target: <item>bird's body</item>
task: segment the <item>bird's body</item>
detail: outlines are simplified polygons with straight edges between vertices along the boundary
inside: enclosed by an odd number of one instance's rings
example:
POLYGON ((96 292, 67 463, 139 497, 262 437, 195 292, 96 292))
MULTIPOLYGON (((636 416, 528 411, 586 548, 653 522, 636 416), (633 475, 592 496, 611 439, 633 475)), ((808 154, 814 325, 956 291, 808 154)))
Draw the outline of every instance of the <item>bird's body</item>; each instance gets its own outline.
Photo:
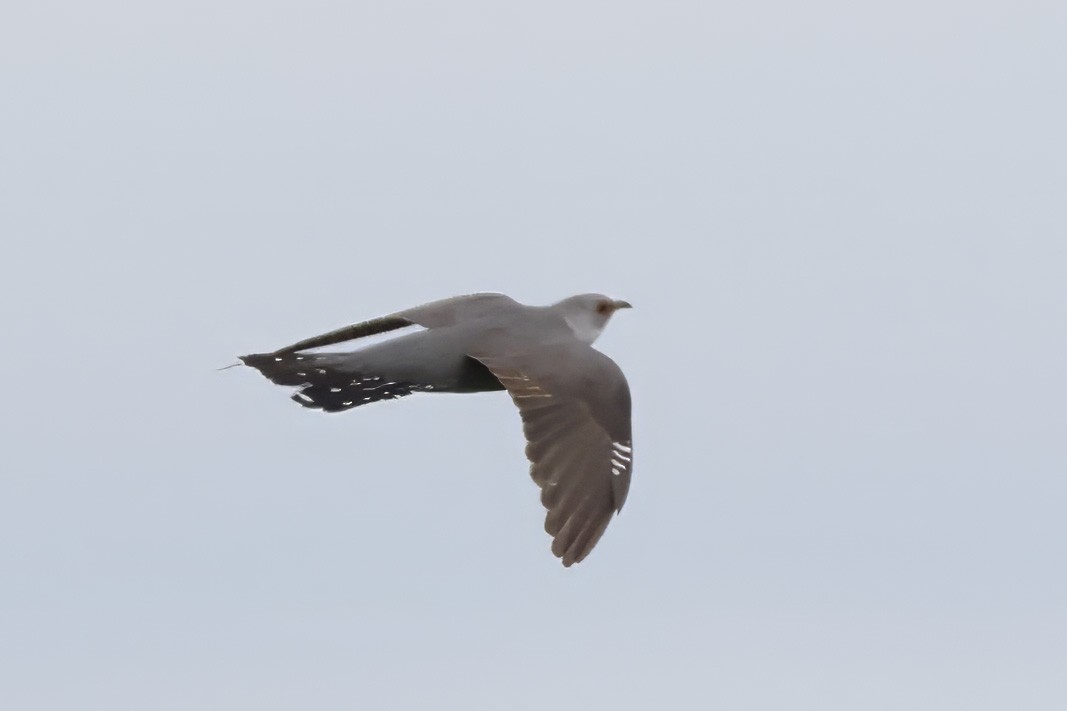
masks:
POLYGON ((616 363, 590 347, 614 311, 630 305, 595 294, 573 297, 548 307, 525 306, 501 294, 478 294, 443 300, 311 338, 273 352, 244 356, 240 359, 277 384, 299 387, 292 399, 306 407, 336 412, 417 392, 466 393, 507 389, 523 416, 533 479, 542 487, 542 500, 548 510, 545 529, 554 536, 553 551, 568 566, 585 558, 625 499, 632 465, 629 389, 616 363), (409 326, 422 326, 425 330, 398 336, 355 351, 340 353, 311 353, 307 350, 409 326))

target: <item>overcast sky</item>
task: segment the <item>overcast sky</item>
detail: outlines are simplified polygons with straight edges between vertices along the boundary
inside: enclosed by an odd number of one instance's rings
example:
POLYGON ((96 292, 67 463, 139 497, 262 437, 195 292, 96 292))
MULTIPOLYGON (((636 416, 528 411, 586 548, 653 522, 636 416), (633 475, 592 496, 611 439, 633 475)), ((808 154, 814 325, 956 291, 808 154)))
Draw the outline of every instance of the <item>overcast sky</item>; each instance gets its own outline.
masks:
POLYGON ((0 419, 0 706, 32 710, 537 709, 918 710, 1067 709, 1067 41, 1064 2, 449 2, 8 3, 0 31, 0 286, 5 384, 0 419), (215 368, 316 333, 446 296, 490 289, 536 305, 592 290, 631 301, 596 344, 625 370, 633 392, 635 469, 629 502, 586 562, 565 570, 550 553, 536 487, 528 477, 519 417, 504 394, 416 396, 331 417, 299 408, 252 370, 215 368))

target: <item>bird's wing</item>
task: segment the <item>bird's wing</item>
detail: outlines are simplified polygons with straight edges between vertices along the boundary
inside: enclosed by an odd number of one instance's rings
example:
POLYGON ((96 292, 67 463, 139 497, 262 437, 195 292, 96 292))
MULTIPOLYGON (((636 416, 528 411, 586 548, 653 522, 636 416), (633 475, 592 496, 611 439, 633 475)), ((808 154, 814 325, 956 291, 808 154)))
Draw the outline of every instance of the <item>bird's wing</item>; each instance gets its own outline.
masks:
POLYGON ((396 313, 391 316, 405 319, 412 323, 430 329, 451 326, 460 322, 476 320, 489 315, 497 316, 509 309, 522 306, 505 294, 493 293, 479 293, 470 295, 458 296, 432 302, 396 313))
POLYGON ((481 293, 440 300, 371 320, 350 325, 319 335, 311 337, 273 351, 272 355, 289 354, 366 337, 416 325, 429 329, 451 326, 461 321, 475 320, 491 314, 496 314, 508 308, 522 306, 506 295, 494 293, 481 293))
POLYGON ((526 454, 531 463, 531 476, 542 490, 542 502, 548 510, 544 527, 553 538, 552 551, 567 567, 584 559, 597 543, 614 514, 621 509, 627 495, 632 470, 631 405, 629 389, 622 371, 610 358, 581 342, 535 346, 505 355, 470 354, 486 366, 506 388, 520 411, 527 441, 526 454))

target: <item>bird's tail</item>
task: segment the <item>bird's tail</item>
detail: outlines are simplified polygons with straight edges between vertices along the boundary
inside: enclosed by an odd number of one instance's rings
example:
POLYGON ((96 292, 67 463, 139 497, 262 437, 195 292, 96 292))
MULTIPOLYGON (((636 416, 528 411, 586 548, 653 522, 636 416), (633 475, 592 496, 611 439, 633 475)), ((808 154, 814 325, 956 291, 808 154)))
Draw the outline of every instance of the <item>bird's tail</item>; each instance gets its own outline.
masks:
POLYGON ((241 356, 240 360, 246 365, 252 367, 276 384, 301 388, 291 399, 305 407, 319 409, 328 412, 339 412, 372 402, 398 398, 416 391, 433 389, 428 386, 388 379, 383 374, 362 372, 351 363, 351 354, 266 353, 241 356))

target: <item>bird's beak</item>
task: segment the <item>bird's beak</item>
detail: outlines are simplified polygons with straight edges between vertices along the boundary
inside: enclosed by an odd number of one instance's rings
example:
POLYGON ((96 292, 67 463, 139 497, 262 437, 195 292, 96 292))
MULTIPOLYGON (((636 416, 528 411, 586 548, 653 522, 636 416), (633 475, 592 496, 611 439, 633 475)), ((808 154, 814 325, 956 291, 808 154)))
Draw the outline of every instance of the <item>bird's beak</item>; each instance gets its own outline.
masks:
POLYGON ((622 300, 614 300, 613 305, 615 310, 626 308, 632 308, 632 306, 629 302, 622 300))

